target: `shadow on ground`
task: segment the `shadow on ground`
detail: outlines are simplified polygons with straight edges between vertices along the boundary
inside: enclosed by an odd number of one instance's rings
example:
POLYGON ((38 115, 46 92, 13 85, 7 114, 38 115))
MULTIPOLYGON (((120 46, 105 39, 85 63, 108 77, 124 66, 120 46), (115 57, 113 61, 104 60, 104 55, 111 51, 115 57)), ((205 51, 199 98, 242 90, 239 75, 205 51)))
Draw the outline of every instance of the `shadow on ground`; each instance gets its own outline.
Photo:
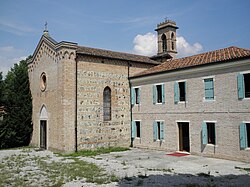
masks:
POLYGON ((167 187, 171 186, 196 187, 209 187, 220 186, 231 187, 229 186, 236 187, 238 186, 243 187, 249 187, 250 185, 250 175, 234 175, 214 176, 209 174, 201 173, 197 174, 199 175, 184 174, 164 173, 166 174, 158 175, 153 175, 143 176, 143 175, 135 177, 126 177, 118 183, 118 186, 122 187, 139 186, 154 187, 161 186, 167 187))

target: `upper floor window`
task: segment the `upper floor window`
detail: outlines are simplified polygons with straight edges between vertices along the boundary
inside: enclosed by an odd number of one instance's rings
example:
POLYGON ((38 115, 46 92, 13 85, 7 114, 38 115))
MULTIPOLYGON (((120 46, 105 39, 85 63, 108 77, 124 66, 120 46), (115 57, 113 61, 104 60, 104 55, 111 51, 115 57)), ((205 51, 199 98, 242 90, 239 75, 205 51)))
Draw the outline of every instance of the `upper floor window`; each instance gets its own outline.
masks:
POLYGON ((204 79, 205 96, 205 100, 214 100, 214 79, 212 78, 206 78, 208 79, 204 79))
POLYGON ((241 99, 246 98, 250 98, 250 73, 245 73, 247 74, 238 74, 237 78, 238 88, 238 98, 241 99))
POLYGON ((162 41, 162 51, 165 52, 167 51, 167 43, 166 36, 164 33, 161 37, 162 41))
POLYGON ((174 99, 175 103, 186 101, 186 82, 175 82, 174 87, 174 99))
POLYGON ((108 86, 106 87, 105 88, 103 92, 103 117, 104 121, 110 121, 111 119, 111 90, 108 86))
POLYGON ((140 88, 138 87, 134 87, 136 88, 132 88, 131 91, 131 104, 133 105, 141 103, 140 102, 140 88))
POLYGON ((153 104, 160 103, 165 103, 165 85, 163 84, 159 84, 157 85, 153 85, 153 104))

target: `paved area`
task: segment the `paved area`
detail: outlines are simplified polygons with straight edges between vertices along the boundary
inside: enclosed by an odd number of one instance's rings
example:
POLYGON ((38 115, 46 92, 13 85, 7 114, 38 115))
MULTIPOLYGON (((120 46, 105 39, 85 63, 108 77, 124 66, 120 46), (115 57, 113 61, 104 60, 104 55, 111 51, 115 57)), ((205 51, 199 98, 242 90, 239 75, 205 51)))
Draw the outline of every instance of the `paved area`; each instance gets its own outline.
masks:
MULTIPOLYGON (((97 156, 93 158, 84 157, 83 160, 94 163, 106 169, 108 173, 113 173, 122 179, 118 184, 114 184, 114 186, 250 186, 250 163, 246 163, 226 160, 203 157, 190 155, 181 157, 169 156, 165 151, 160 151, 137 149, 133 149, 129 151, 106 154, 97 156)), ((69 184, 64 186, 70 186, 69 184)))

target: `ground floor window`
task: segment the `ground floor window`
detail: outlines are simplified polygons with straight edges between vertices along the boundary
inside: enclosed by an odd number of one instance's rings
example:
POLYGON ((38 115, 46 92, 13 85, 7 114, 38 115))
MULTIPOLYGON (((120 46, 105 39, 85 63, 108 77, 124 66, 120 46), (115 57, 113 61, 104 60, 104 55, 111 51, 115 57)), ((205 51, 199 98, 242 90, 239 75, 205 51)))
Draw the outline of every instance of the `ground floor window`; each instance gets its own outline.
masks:
POLYGON ((132 128, 131 126, 132 130, 131 129, 132 133, 131 131, 131 137, 134 138, 141 138, 141 121, 132 121, 132 128))
POLYGON ((162 121, 154 121, 153 126, 153 137, 154 141, 159 140, 163 140, 164 138, 164 122, 162 121))
POLYGON ((202 142, 204 145, 207 144, 214 144, 214 146, 216 142, 215 131, 215 123, 209 122, 203 122, 202 125, 202 142))
POLYGON ((136 125, 136 137, 139 138, 141 137, 141 133, 140 130, 141 127, 139 126, 141 126, 140 121, 136 121, 135 123, 136 125))
POLYGON ((240 147, 241 149, 250 148, 250 123, 241 123, 240 126, 240 147))

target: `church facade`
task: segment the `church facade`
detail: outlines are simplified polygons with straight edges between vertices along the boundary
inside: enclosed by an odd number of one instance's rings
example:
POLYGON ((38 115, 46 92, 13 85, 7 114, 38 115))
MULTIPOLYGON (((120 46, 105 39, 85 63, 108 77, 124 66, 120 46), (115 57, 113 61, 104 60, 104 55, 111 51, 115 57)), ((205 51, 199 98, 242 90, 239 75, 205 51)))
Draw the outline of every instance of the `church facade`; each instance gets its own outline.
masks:
POLYGON ((62 41, 57 43, 45 30, 29 63, 29 75, 33 106, 33 134, 31 144, 47 149, 58 150, 66 152, 71 152, 83 149, 93 149, 98 147, 119 146, 129 146, 170 151, 185 151, 192 154, 250 161, 250 77, 250 50, 232 47, 184 58, 176 59, 176 23, 167 19, 162 23, 158 24, 156 30, 158 34, 158 54, 152 57, 143 56, 80 46, 76 43, 62 41))

